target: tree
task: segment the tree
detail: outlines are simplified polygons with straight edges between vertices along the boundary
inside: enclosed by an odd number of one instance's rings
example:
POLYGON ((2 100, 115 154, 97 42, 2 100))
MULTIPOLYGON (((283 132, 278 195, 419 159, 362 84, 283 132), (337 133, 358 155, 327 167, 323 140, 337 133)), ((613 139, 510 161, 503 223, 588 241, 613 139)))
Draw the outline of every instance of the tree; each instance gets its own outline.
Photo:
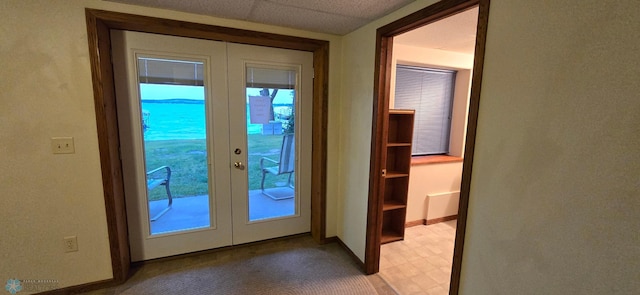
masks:
POLYGON ((264 88, 260 91, 260 95, 270 97, 271 104, 270 113, 270 121, 274 121, 275 119, 275 115, 274 110, 273 103, 278 91, 278 89, 273 89, 273 93, 272 91, 270 95, 270 92, 268 88, 264 88))

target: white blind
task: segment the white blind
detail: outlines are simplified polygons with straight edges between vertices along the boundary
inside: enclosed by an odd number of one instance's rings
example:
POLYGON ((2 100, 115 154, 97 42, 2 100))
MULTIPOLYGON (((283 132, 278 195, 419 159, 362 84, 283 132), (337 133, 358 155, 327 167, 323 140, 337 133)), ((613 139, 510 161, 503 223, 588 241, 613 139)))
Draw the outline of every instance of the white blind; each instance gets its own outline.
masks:
POLYGON ((415 109, 415 117, 412 155, 421 155, 444 154, 449 153, 449 144, 452 106, 456 72, 454 71, 398 65, 396 73, 396 83, 394 109, 415 109))
POLYGON ((295 70, 291 69, 260 68, 262 67, 248 65, 246 71, 246 79, 247 87, 256 88, 264 88, 287 89, 295 89, 297 74, 295 70))
POLYGON ((140 83, 159 84, 182 85, 203 86, 203 63, 190 61, 150 58, 140 57, 138 60, 138 71, 140 83))

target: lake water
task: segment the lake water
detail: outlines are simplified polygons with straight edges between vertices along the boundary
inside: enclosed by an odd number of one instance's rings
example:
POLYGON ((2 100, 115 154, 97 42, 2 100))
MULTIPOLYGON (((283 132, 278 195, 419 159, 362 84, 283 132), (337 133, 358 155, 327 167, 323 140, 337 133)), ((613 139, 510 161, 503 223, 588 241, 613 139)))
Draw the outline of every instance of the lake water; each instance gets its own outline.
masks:
MULTIPOLYGON (((145 140, 162 140, 185 139, 206 139, 205 118, 205 107, 204 103, 175 103, 153 102, 142 102, 142 109, 149 113, 148 124, 149 126, 144 133, 145 140)), ((247 128, 248 134, 260 134, 262 131, 262 125, 258 124, 250 124, 248 114, 247 117, 247 128)), ((249 107, 247 104, 247 115, 249 111, 249 107)))

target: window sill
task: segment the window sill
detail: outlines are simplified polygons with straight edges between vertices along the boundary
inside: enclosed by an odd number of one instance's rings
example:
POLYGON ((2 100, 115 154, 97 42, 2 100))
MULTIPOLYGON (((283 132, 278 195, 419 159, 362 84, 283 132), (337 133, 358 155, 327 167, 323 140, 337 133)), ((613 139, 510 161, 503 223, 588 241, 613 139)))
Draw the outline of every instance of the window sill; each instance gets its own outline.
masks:
POLYGON ((463 162, 463 158, 446 155, 432 155, 428 156, 418 156, 412 157, 411 162, 411 166, 422 165, 433 164, 444 163, 448 163, 463 162))

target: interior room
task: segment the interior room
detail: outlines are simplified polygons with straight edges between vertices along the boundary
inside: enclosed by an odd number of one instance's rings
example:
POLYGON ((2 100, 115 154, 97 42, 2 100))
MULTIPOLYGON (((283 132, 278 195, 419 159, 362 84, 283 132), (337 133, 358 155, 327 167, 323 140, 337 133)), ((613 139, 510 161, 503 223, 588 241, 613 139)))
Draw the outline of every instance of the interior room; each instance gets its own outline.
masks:
MULTIPOLYGON (((380 275, 401 294, 409 294, 418 290, 426 293, 445 292, 449 290, 449 281, 458 209, 463 157, 470 95, 478 8, 474 8, 402 34, 393 39, 391 89, 398 89, 390 93, 390 109, 402 108, 419 109, 421 105, 426 105, 433 109, 435 105, 424 100, 437 99, 427 94, 436 93, 447 97, 446 111, 438 110, 447 118, 438 118, 437 127, 449 125, 443 132, 449 132, 447 144, 413 152, 409 177, 404 240, 381 245, 380 275), (414 81, 398 84, 397 66, 413 66, 410 70, 428 69, 454 71, 453 77, 442 80, 435 78, 420 77, 424 82, 414 81), (398 93, 405 101, 422 94, 421 104, 412 100, 407 104, 395 104, 398 93), (420 83, 420 89, 410 89, 415 83, 420 83), (440 86, 443 80, 447 87, 440 86), (437 92, 441 88, 447 91, 437 92)), ((413 144, 417 145, 417 134, 430 134, 421 143, 425 145, 434 138, 443 138, 442 134, 434 135, 429 125, 417 123, 431 119, 425 111, 419 120, 417 110, 414 125, 413 144)), ((414 78, 410 73, 405 73, 406 78, 414 78)))
MULTIPOLYGON (((132 180, 123 174, 118 127, 111 45, 111 29, 186 37, 191 40, 226 43, 206 46, 233 48, 227 44, 258 46, 305 52, 313 68, 283 61, 275 68, 309 73, 314 78, 300 89, 313 88, 310 120, 309 139, 295 142, 297 150, 310 155, 308 204, 298 203, 311 214, 290 242, 272 241, 287 249, 303 247, 332 257, 310 255, 308 260, 276 264, 293 274, 299 265, 312 267, 315 261, 334 261, 323 266, 343 265, 349 269, 336 278, 329 271, 324 282, 335 282, 342 278, 356 279, 356 290, 365 292, 384 282, 369 282, 372 252, 367 243, 377 225, 369 225, 371 175, 375 138, 378 90, 379 30, 403 18, 422 19, 449 13, 456 7, 479 6, 479 38, 484 42, 482 58, 459 65, 443 64, 444 70, 458 69, 457 78, 474 73, 470 89, 468 137, 449 146, 455 151, 466 150, 463 161, 412 166, 411 175, 435 179, 444 174, 428 167, 441 167, 458 176, 462 165, 462 180, 445 180, 436 188, 422 187, 418 178, 410 183, 417 196, 408 198, 406 222, 421 224, 436 220, 442 234, 449 234, 455 224, 455 244, 448 238, 415 234, 425 241, 439 239, 454 246, 452 275, 434 277, 433 293, 446 294, 443 281, 451 279, 450 294, 633 294, 640 290, 638 248, 640 189, 638 184, 640 133, 639 67, 640 61, 640 1, 603 1, 419 0, 370 1, 383 6, 378 14, 359 4, 369 1, 323 1, 253 0, 197 1, 188 9, 179 8, 182 1, 148 0, 28 0, 0 0, 0 160, 0 234, 0 276, 7 292, 69 294, 123 285, 133 274, 127 218, 123 182, 132 180)), ((216 194, 227 197, 233 178, 246 172, 245 151, 226 143, 211 169, 223 186, 216 194)), ((220 247, 231 251, 206 253, 224 262, 246 253, 259 266, 263 252, 288 254, 260 243, 244 249, 220 247)), ((226 60, 218 60, 222 55, 187 54, 187 62, 209 64, 209 69, 231 69, 233 56, 245 50, 225 50, 226 60)), ((229 70, 226 77, 208 82, 245 82, 246 76, 229 70)), ((393 55, 408 66, 439 64, 393 55)), ((299 281, 280 280, 269 288, 287 288, 299 281)), ((208 204, 228 220, 241 216, 208 204)), ((244 110, 246 100, 239 107, 228 107, 232 100, 217 100, 228 110, 244 110)), ((228 142, 245 139, 222 128, 228 142)), ((161 275, 174 274, 171 261, 158 271, 161 275)), ((242 118, 213 108, 227 121, 242 118)), ((252 266, 261 278, 269 282, 269 272, 252 266)), ((397 52, 412 51, 412 46, 400 45, 397 52)), ((144 190, 144 168, 137 184, 144 190)), ((381 259, 381 269, 396 262, 381 259)), ((199 264, 196 255, 184 259, 199 264)), ((284 140, 279 134, 275 144, 281 146, 284 140)), ((181 42, 158 42, 179 47, 181 42)), ((413 234, 414 226, 405 229, 407 235, 413 234)), ((184 275, 176 282, 191 282, 184 275)), ((387 245, 403 248, 398 241, 387 245)), ((252 54, 255 60, 268 54, 252 54)), ((244 69, 255 64, 246 61, 244 69)))

